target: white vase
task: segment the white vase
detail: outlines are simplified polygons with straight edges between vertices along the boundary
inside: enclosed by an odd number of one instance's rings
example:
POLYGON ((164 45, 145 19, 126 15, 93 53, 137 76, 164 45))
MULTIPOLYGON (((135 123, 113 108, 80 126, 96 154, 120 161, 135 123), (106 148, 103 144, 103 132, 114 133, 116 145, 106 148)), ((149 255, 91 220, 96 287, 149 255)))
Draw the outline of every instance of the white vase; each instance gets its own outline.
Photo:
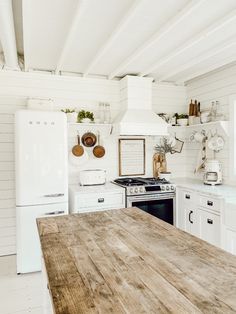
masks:
POLYGON ((77 121, 77 117, 78 113, 77 112, 73 112, 71 113, 67 113, 67 121, 70 123, 76 123, 77 121))
POLYGON ((177 119, 177 124, 181 126, 187 126, 188 124, 188 119, 186 118, 182 119, 177 119))
POLYGON ((87 118, 83 118, 82 120, 81 118, 81 123, 91 123, 91 119, 87 118))

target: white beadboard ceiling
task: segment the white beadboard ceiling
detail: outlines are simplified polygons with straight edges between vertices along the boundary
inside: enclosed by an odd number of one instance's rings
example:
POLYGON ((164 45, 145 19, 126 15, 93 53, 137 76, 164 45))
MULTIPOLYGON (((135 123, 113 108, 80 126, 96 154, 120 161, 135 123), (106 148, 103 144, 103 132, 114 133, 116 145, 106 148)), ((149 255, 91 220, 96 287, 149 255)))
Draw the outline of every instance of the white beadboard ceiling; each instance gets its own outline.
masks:
POLYGON ((71 72, 84 76, 104 76, 110 79, 118 78, 128 74, 153 77, 158 81, 182 83, 203 74, 236 61, 236 0, 129 0, 13 0, 13 8, 17 48, 19 54, 24 56, 24 70, 44 70, 59 74, 66 72, 71 72))

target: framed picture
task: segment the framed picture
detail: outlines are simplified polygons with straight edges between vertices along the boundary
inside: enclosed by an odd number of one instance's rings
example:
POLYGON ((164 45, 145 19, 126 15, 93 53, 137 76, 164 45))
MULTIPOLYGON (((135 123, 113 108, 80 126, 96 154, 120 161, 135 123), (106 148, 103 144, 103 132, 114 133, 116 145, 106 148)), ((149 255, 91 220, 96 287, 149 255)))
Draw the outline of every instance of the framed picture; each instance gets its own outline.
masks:
POLYGON ((127 138, 123 139, 119 139, 119 176, 123 176, 144 175, 145 173, 145 139, 140 139, 127 138))

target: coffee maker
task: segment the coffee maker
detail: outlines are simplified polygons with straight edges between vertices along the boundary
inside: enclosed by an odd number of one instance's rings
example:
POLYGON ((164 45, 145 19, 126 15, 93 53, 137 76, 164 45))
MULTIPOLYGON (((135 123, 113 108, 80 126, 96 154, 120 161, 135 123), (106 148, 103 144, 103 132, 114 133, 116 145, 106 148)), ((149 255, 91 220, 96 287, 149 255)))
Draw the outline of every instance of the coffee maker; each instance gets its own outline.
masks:
POLYGON ((222 166, 220 162, 218 160, 214 159, 210 159, 205 162, 205 167, 204 180, 204 184, 211 185, 218 185, 222 184, 222 166))

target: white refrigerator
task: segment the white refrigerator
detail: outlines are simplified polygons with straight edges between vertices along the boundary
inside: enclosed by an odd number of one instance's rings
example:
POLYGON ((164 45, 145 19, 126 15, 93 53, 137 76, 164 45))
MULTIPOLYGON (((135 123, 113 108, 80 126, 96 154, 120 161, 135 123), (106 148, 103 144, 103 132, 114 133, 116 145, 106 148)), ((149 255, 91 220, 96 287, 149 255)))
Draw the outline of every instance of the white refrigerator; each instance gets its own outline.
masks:
POLYGON ((17 274, 37 271, 41 271, 41 253, 39 239, 36 222, 36 218, 50 216, 68 214, 68 171, 67 166, 68 162, 67 143, 67 123, 65 114, 61 112, 54 112, 22 110, 15 113, 15 160, 16 182, 16 201, 17 269, 17 274))

